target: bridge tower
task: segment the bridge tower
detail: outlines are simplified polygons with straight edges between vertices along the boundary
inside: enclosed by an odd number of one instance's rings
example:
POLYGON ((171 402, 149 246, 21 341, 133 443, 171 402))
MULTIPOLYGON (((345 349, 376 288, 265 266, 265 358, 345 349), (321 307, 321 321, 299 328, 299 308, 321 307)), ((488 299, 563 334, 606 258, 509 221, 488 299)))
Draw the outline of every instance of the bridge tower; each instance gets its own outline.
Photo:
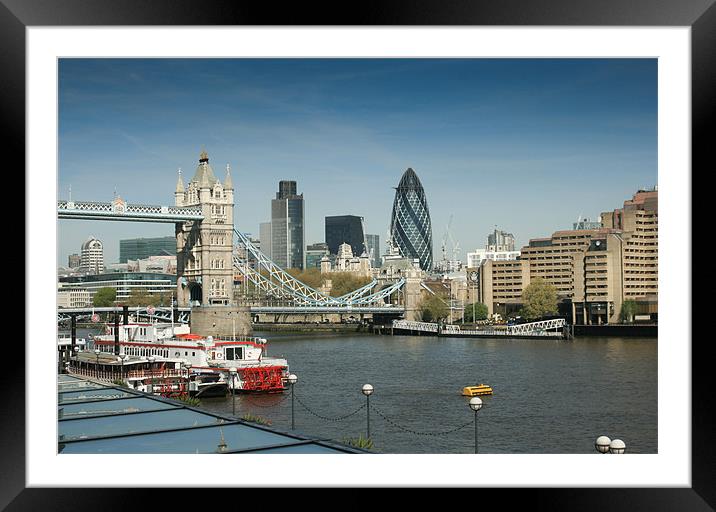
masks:
POLYGON ((230 306, 233 301, 233 266, 232 262, 234 191, 229 167, 227 163, 225 180, 222 184, 215 176, 206 151, 202 150, 196 172, 185 188, 180 169, 175 191, 175 206, 201 206, 204 218, 203 222, 193 221, 176 224, 177 252, 177 297, 179 306, 184 307, 189 305, 212 306, 230 306))

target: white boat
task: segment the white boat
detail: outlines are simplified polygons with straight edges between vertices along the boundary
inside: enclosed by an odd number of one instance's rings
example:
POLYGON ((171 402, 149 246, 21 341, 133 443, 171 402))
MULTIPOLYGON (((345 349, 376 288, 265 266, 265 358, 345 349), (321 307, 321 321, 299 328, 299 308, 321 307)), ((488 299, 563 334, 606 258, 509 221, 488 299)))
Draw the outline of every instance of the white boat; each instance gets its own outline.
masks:
POLYGON ((217 338, 192 334, 187 325, 164 323, 130 323, 119 325, 119 336, 118 349, 115 345, 114 325, 106 325, 106 334, 94 336, 94 346, 104 353, 115 353, 128 356, 129 360, 146 361, 153 356, 155 365, 163 361, 175 363, 175 370, 190 364, 190 394, 205 396, 230 390, 238 392, 280 392, 286 390, 288 374, 288 363, 286 359, 266 356, 267 340, 259 337, 239 336, 217 338))

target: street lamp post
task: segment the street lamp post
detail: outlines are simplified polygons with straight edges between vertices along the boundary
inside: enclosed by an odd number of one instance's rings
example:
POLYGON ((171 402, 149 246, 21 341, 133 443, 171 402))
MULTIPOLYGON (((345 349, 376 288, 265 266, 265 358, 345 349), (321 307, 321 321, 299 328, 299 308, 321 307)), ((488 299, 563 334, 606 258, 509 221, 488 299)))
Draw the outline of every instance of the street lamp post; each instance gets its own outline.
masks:
POLYGON ((230 387, 232 395, 232 415, 234 416, 236 415, 235 408, 235 387, 234 380, 237 373, 237 369, 235 367, 231 367, 229 371, 230 377, 230 387))
POLYGON ((99 378, 99 356, 100 352, 101 352, 99 348, 96 348, 94 351, 96 355, 96 373, 95 377, 98 378, 99 378))
POLYGON ((120 378, 121 378, 123 382, 125 377, 123 368, 124 362, 128 357, 128 355, 127 354, 123 354, 118 357, 120 357, 121 365, 121 371, 120 378))
POLYGON ((365 384, 362 388, 362 393, 366 396, 367 402, 367 438, 370 439, 370 396, 374 390, 373 386, 369 384, 365 384))
POLYGON ((475 431, 474 438, 475 454, 479 453, 478 452, 478 433, 477 412, 481 409, 483 404, 481 399, 478 397, 474 397, 470 399, 469 404, 470 408, 474 411, 474 427, 475 431))
POLYGON ((294 386, 297 381, 297 376, 294 374, 290 374, 288 377, 288 382, 291 387, 291 429, 294 430, 295 428, 295 423, 294 418, 295 420, 294 407, 294 386))

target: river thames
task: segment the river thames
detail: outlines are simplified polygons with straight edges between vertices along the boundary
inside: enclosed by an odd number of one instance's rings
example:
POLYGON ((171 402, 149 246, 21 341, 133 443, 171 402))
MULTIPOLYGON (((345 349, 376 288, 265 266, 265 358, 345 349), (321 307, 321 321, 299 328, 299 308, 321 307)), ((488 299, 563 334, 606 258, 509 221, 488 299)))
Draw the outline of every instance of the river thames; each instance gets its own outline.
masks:
MULTIPOLYGON (((628 453, 657 453, 657 338, 577 337, 571 341, 398 336, 255 333, 268 339, 268 355, 287 358, 292 372, 299 378, 295 388, 295 430, 307 435, 340 441, 366 434, 366 398, 360 390, 367 382, 376 389, 370 399, 370 426, 374 453, 474 453, 474 415, 461 391, 464 386, 486 383, 494 388, 494 395, 482 397, 484 407, 478 413, 479 453, 595 453, 594 440, 601 435, 624 440, 628 453)), ((291 427, 291 391, 276 395, 236 395, 236 416, 250 414, 270 421, 272 428, 289 431, 291 427)), ((231 415, 232 398, 202 399, 202 408, 231 415)))

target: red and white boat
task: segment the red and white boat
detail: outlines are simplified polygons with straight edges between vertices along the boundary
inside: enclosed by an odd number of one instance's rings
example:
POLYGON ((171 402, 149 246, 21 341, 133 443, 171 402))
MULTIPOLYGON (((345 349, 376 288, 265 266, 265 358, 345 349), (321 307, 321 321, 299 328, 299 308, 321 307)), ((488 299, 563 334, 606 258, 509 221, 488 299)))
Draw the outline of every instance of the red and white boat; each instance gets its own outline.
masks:
MULTIPOLYGON (((119 341, 118 354, 127 356, 125 361, 150 361, 154 368, 165 363, 168 370, 181 370, 190 364, 188 386, 191 395, 201 396, 230 392, 280 392, 286 390, 289 371, 287 359, 268 357, 266 353, 267 340, 259 337, 233 336, 218 338, 190 333, 189 326, 183 324, 157 323, 129 323, 119 325, 119 341)), ((109 324, 104 335, 94 336, 94 348, 105 354, 116 354, 114 326, 109 324)), ((131 387, 135 387, 132 382, 127 382, 131 387)))

